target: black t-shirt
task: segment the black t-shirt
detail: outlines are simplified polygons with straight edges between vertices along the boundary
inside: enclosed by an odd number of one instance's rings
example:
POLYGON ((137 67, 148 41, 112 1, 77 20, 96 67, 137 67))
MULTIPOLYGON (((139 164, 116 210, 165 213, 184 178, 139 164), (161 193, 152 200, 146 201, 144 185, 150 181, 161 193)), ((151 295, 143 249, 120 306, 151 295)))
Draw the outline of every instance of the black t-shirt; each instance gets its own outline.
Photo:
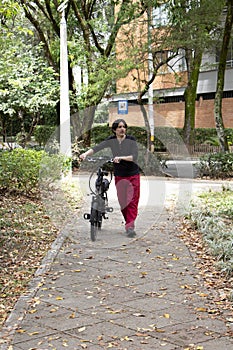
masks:
POLYGON ((105 148, 110 148, 112 152, 113 157, 129 156, 133 156, 133 161, 129 161, 121 160, 120 163, 114 163, 114 175, 117 176, 127 177, 139 174, 139 168, 137 164, 138 153, 138 149, 136 141, 134 137, 127 134, 125 138, 120 144, 115 135, 110 136, 99 144, 92 148, 95 153, 105 148))

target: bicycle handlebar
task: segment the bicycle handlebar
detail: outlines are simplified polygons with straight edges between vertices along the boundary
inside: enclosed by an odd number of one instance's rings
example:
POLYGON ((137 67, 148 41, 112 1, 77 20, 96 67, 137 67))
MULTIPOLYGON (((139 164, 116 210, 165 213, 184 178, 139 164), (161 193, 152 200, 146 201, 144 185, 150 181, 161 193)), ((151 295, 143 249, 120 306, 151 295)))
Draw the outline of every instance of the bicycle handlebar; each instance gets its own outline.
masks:
POLYGON ((92 163, 99 161, 104 161, 104 163, 113 163, 113 158, 105 157, 101 156, 103 157, 87 157, 86 160, 90 162, 94 162, 92 163))

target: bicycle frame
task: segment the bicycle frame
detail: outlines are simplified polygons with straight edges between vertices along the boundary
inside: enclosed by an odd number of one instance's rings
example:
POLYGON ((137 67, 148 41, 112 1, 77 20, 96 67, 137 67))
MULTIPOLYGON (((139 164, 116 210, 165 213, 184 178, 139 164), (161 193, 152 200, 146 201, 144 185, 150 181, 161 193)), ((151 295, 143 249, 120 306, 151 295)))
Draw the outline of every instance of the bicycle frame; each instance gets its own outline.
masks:
POLYGON ((98 166, 97 173, 95 169, 91 174, 89 178, 89 186, 92 196, 90 213, 85 213, 83 218, 90 221, 91 227, 91 241, 95 241, 97 237, 97 230, 102 228, 102 219, 108 219, 107 213, 112 212, 113 208, 108 206, 108 199, 107 192, 109 188, 112 178, 112 172, 104 170, 103 167, 108 163, 112 163, 112 160, 108 159, 108 160, 102 157, 98 158, 89 158, 88 160, 92 162, 100 161, 104 161, 103 165, 98 166), (91 183, 92 177, 96 173, 97 177, 95 181, 95 189, 92 188, 91 183), (109 175, 110 172, 110 180, 104 176, 109 175))

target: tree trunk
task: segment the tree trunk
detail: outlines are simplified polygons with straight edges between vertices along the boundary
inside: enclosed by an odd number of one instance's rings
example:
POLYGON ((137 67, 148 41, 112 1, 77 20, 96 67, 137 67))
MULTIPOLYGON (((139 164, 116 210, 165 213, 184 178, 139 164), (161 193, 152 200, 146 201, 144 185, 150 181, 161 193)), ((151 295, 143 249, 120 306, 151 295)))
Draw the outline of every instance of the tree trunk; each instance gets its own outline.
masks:
POLYGON ((193 58, 192 56, 192 52, 188 50, 186 53, 186 60, 188 69, 188 84, 185 90, 184 96, 185 100, 185 118, 184 125, 183 129, 184 141, 186 145, 194 145, 195 119, 195 109, 196 95, 199 73, 202 57, 202 51, 196 50, 193 58))
MULTIPOLYGON (((229 148, 225 131, 222 115, 222 93, 217 87, 214 104, 214 113, 216 129, 220 147, 221 152, 225 153, 228 152, 229 152, 229 148)), ((218 77, 217 85, 220 85, 221 83, 219 78, 218 77)))
POLYGON ((218 70, 217 82, 215 99, 214 104, 214 113, 216 129, 221 151, 225 153, 225 152, 229 152, 229 148, 225 131, 224 124, 222 116, 222 100, 224 88, 225 73, 226 65, 227 55, 229 44, 231 37, 231 33, 233 22, 233 0, 227 0, 227 12, 224 31, 222 45, 220 55, 218 70))
POLYGON ((142 113, 145 125, 147 132, 147 148, 149 151, 150 147, 150 141, 151 137, 150 132, 150 128, 148 120, 147 112, 144 105, 141 102, 140 107, 140 109, 142 113))
POLYGON ((91 131, 93 124, 96 108, 96 106, 90 106, 83 111, 83 119, 81 133, 81 138, 83 141, 85 147, 90 147, 91 139, 91 131))
POLYGON ((3 138, 3 142, 6 142, 7 140, 7 132, 6 119, 3 113, 2 116, 0 118, 0 126, 1 134, 3 138))

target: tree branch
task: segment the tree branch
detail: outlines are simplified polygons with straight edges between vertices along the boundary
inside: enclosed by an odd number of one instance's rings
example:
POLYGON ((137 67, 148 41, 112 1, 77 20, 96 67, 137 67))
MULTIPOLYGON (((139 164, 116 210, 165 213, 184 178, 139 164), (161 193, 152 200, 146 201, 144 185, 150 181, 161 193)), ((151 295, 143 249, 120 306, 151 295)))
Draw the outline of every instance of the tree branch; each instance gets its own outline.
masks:
MULTIPOLYGON (((150 86, 153 82, 157 74, 159 69, 164 65, 168 64, 173 58, 177 56, 178 52, 175 52, 174 54, 168 57, 164 60, 162 60, 158 63, 155 65, 154 63, 154 68, 153 73, 150 79, 145 83, 145 87, 144 88, 139 94, 137 99, 139 102, 141 101, 143 96, 148 92, 150 86)), ((155 62, 155 57, 158 52, 161 52, 159 51, 153 53, 153 62, 155 62)))
POLYGON ((23 10, 24 8, 25 15, 35 28, 37 30, 39 37, 43 44, 43 48, 46 56, 50 65, 53 67, 56 72, 58 72, 58 68, 54 61, 50 51, 48 43, 41 27, 39 23, 31 13, 27 5, 28 3, 28 1, 24 0, 20 0, 20 1, 23 6, 23 10))

